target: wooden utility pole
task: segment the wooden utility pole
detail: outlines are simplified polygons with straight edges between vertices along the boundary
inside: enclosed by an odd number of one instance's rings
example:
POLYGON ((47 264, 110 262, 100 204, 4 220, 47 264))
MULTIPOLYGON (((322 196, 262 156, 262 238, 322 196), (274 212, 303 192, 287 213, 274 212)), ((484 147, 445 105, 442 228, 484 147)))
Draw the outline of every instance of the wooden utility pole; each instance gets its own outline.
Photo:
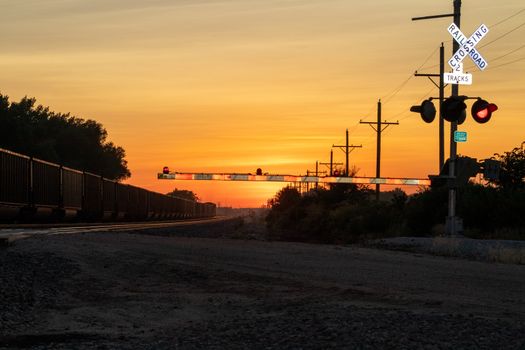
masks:
POLYGON ((344 145, 333 145, 331 146, 335 148, 339 148, 345 153, 346 159, 346 167, 345 165, 346 171, 345 176, 349 177, 349 153, 353 151, 356 148, 362 148, 362 145, 349 145, 349 136, 348 129, 346 129, 346 144, 344 145))
MULTIPOLYGON (((368 122, 360 121, 361 124, 367 124, 371 126, 373 130, 377 132, 377 141, 376 164, 376 178, 380 178, 380 173, 381 151, 381 134, 388 126, 393 125, 398 125, 400 122, 393 122, 381 121, 381 100, 378 100, 377 109, 377 122, 368 122)), ((376 184, 376 200, 379 200, 380 184, 376 184)))
POLYGON ((444 46, 441 42, 440 53, 440 74, 423 74, 416 71, 414 75, 417 76, 424 76, 428 77, 431 81, 439 90, 439 128, 438 132, 439 142, 439 155, 438 174, 439 174, 444 164, 444 153, 445 155, 444 146, 444 121, 442 113, 442 106, 444 99, 444 46), (439 77, 439 84, 436 84, 432 78, 433 77, 439 77))
POLYGON ((320 165, 324 165, 328 167, 329 167, 329 176, 333 176, 333 166, 336 165, 343 165, 343 163, 334 163, 333 160, 333 150, 331 150, 330 155, 330 161, 329 163, 323 162, 319 163, 320 165))

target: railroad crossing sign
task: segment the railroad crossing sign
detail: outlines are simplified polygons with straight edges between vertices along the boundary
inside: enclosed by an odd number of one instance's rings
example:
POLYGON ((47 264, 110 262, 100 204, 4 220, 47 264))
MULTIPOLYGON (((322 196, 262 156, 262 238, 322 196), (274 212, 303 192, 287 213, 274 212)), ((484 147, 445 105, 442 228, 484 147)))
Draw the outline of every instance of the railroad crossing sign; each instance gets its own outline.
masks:
POLYGON ((451 57, 448 62, 454 70, 468 54, 480 70, 483 70, 487 67, 488 63, 474 47, 478 44, 481 39, 487 34, 489 30, 487 26, 482 23, 471 36, 467 39, 454 22, 448 28, 449 33, 460 46, 460 47, 451 57))
POLYGON ((463 63, 459 63, 454 69, 452 73, 444 73, 444 83, 448 84, 452 84, 471 85, 472 83, 472 74, 467 73, 463 73, 463 63))

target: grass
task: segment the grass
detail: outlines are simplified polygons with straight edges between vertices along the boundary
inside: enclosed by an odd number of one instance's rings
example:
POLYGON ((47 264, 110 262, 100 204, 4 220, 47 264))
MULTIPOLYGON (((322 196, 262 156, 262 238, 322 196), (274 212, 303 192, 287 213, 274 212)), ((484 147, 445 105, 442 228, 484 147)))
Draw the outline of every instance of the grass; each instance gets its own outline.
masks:
POLYGON ((525 246, 521 245, 512 246, 512 243, 506 243, 504 242, 491 244, 486 241, 469 239, 465 240, 460 238, 436 237, 432 241, 429 251, 431 254, 464 258, 487 261, 500 263, 515 264, 525 264, 525 246))

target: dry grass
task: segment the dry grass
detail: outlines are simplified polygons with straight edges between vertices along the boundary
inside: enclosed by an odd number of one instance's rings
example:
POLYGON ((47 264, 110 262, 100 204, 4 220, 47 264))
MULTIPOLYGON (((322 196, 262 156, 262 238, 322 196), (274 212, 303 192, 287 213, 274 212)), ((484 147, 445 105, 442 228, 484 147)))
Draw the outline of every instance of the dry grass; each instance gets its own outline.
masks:
POLYGON ((430 248, 430 252, 433 254, 449 256, 461 256, 459 248, 460 246, 460 241, 459 239, 444 237, 435 237, 432 241, 431 247, 430 248))
POLYGON ((488 256, 491 261, 504 263, 517 264, 525 264, 525 248, 512 248, 506 247, 499 245, 488 250, 488 256))
POLYGON ((459 238, 437 237, 432 240, 429 250, 431 254, 475 259, 501 263, 516 264, 525 264, 525 246, 514 246, 510 243, 503 243, 505 242, 491 244, 486 241, 480 240, 475 240, 459 238))

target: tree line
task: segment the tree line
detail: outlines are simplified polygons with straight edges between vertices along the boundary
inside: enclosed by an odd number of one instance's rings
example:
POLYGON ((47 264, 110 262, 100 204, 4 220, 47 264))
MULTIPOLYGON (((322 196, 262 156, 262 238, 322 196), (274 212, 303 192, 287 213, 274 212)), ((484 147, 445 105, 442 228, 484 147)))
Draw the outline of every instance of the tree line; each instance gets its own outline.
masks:
POLYGON ((107 132, 101 124, 91 119, 86 120, 72 115, 50 111, 48 107, 36 104, 36 99, 25 97, 18 102, 9 101, 9 96, 0 94, 0 147, 9 150, 40 159, 100 175, 113 180, 122 180, 131 176, 125 157, 125 150, 107 140, 107 132))
MULTIPOLYGON (((367 239, 394 236, 431 236, 444 234, 444 222, 447 215, 448 191, 446 187, 429 187, 409 196, 399 189, 382 194, 382 200, 376 201, 373 191, 362 185, 348 184, 334 184, 329 189, 320 188, 301 194, 297 189, 290 187, 282 189, 269 203, 271 208, 265 220, 271 239, 325 243, 349 243, 367 239)), ((525 239, 525 159, 525 149, 522 147, 494 156, 501 164, 499 179, 478 183, 471 182, 458 188, 457 203, 457 215, 463 219, 466 237, 478 238, 525 239)))

